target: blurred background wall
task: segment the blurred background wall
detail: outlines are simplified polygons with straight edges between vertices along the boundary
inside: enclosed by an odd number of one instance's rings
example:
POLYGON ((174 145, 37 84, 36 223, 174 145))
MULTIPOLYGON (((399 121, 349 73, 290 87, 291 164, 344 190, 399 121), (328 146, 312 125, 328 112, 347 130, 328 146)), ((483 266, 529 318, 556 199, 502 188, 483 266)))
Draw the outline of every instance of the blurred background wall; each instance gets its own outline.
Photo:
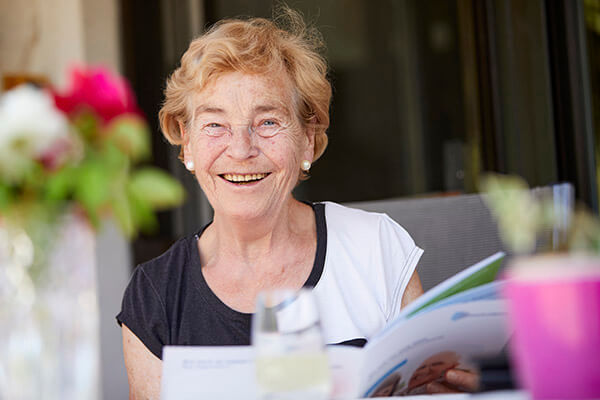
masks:
MULTIPOLYGON (((485 171, 519 174, 535 186, 564 181, 573 182, 578 199, 597 212, 600 103, 600 0, 297 0, 288 2, 321 30, 326 42, 334 95, 331 111, 330 145, 323 157, 311 168, 312 178, 298 187, 296 194, 301 199, 345 202, 400 197, 444 196, 477 191, 478 176, 485 171)), ((131 245, 123 240, 113 225, 108 224, 98 241, 102 323, 104 399, 126 398, 127 388, 121 353, 120 332, 114 321, 123 289, 133 266, 163 252, 177 238, 198 229, 212 217, 211 209, 197 184, 176 158, 178 152, 161 137, 157 121, 165 79, 176 67, 190 40, 219 19, 243 15, 270 17, 274 2, 265 0, 0 0, 0 74, 24 73, 38 75, 57 85, 62 85, 71 62, 101 63, 123 73, 130 81, 153 130, 153 163, 183 180, 189 196, 181 208, 160 214, 160 229, 155 235, 138 237, 131 245)))
POLYGON ((120 17, 119 0, 28 0, 22 1, 0 0, 0 70, 3 74, 10 73, 28 73, 46 76, 52 83, 60 86, 65 83, 67 67, 77 62, 100 63, 120 72, 121 68, 120 17))

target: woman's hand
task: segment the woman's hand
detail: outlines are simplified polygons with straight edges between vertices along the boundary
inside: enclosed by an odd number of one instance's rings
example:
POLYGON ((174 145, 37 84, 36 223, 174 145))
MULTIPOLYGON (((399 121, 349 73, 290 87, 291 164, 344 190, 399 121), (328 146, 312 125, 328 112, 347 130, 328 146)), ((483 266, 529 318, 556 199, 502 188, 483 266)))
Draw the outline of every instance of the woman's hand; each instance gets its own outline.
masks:
POLYGON ((447 370, 443 376, 445 381, 441 382, 430 382, 426 388, 428 394, 443 393, 449 393, 472 392, 476 391, 479 387, 480 373, 474 371, 455 368, 447 370))

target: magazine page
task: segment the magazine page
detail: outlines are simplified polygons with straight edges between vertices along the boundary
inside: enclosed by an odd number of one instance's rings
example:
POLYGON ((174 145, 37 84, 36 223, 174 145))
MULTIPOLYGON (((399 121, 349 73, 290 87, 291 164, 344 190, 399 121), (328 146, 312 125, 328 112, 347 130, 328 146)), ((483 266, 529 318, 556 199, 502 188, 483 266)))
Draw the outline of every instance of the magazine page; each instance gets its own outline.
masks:
POLYGON ((494 300, 502 298, 502 288, 505 284, 505 281, 494 281, 458 293, 447 298, 443 299, 417 311, 412 315, 414 316, 439 308, 454 304, 455 304, 486 300, 494 300))
POLYGON ((429 290, 410 304, 402 311, 398 317, 411 317, 419 311, 441 300, 471 288, 494 281, 504 258, 506 254, 500 251, 467 268, 437 285, 429 290))
POLYGON ((389 331, 393 330, 406 319, 411 318, 418 314, 443 305, 451 304, 455 302, 473 301, 467 299, 472 296, 473 300, 479 299, 492 298, 498 298, 499 288, 499 284, 494 283, 494 280, 505 256, 505 252, 498 252, 479 262, 442 282, 429 290, 404 308, 393 321, 389 322, 373 339, 385 334, 389 331), (465 297, 456 297, 461 293, 466 292, 465 297), (478 292, 469 292, 475 288, 480 288, 478 292))
POLYGON ((446 370, 455 367, 468 369, 470 359, 498 354, 507 342, 509 337, 506 327, 505 301, 498 299, 455 304, 433 310, 402 321, 392 330, 369 342, 363 350, 365 352, 362 370, 359 397, 373 397, 424 393, 425 384, 440 378, 446 370))

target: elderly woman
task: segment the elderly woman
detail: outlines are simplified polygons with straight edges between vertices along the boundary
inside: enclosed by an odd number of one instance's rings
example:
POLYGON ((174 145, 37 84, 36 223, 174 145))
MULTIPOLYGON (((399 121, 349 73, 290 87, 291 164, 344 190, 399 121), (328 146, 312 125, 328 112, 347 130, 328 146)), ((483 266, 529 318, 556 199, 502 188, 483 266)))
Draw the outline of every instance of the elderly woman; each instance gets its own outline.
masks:
POLYGON ((326 77, 327 65, 318 52, 321 42, 317 33, 307 29, 298 15, 290 10, 285 12, 286 29, 266 19, 226 20, 218 23, 205 34, 192 42, 167 84, 165 101, 160 113, 161 126, 166 139, 181 147, 180 157, 185 166, 196 178, 214 210, 214 220, 195 234, 178 241, 163 255, 137 267, 125 292, 121 312, 117 318, 122 327, 124 352, 132 398, 158 398, 160 382, 162 346, 167 345, 247 345, 250 341, 250 323, 257 293, 267 289, 312 287, 322 312, 322 327, 326 343, 363 343, 398 314, 401 308, 423 292, 415 269, 422 252, 403 228, 385 215, 350 209, 334 203, 303 203, 293 198, 292 191, 307 174, 311 166, 323 153, 327 144, 331 87, 326 77))

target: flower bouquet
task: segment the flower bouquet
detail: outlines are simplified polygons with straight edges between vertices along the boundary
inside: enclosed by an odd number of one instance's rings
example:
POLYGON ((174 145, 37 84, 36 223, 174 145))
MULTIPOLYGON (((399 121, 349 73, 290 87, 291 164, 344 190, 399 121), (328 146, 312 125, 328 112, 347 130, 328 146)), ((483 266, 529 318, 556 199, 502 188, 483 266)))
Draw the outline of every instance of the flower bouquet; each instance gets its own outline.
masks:
POLYGON ((511 343, 511 354, 520 384, 530 391, 533 399, 600 399, 600 222, 597 216, 584 209, 573 207, 573 195, 568 186, 530 190, 521 178, 495 175, 484 180, 487 201, 498 222, 501 235, 510 251, 515 255, 506 271, 507 283, 504 291, 508 300, 510 320, 514 333, 511 343))
POLYGON ((183 188, 163 170, 139 164, 149 159, 151 151, 149 128, 126 81, 102 68, 74 68, 70 76, 70 86, 65 91, 24 85, 5 92, 0 98, 0 320, 4 328, 0 336, 0 398, 93 398, 97 395, 98 323, 95 277, 94 233, 105 216, 114 217, 126 235, 131 238, 140 231, 151 231, 158 226, 155 211, 178 205, 183 201, 183 188))
POLYGON ((65 93, 22 86, 6 93, 0 100, 0 218, 22 223, 41 212, 44 219, 56 217, 67 207, 76 207, 94 226, 98 226, 101 215, 112 212, 127 235, 134 235, 139 229, 150 230, 157 226, 153 211, 177 205, 183 200, 183 190, 170 176, 158 169, 150 167, 134 168, 135 164, 148 159, 150 155, 150 138, 148 127, 137 106, 131 90, 125 81, 103 69, 87 69, 74 69, 71 74, 71 86, 65 93))

